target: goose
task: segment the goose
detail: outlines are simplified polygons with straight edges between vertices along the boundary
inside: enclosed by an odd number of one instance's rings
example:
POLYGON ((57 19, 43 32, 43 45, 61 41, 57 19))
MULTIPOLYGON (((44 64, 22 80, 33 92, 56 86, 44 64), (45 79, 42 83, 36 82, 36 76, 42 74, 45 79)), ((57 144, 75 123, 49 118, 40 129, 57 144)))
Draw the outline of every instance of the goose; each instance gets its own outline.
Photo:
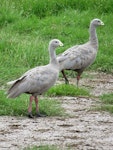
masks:
POLYGON ((59 46, 63 46, 63 44, 60 40, 56 39, 54 39, 49 42, 49 50, 50 60, 49 64, 48 64, 44 66, 38 66, 30 70, 29 70, 25 73, 19 78, 13 81, 8 82, 7 84, 11 85, 7 92, 7 98, 15 98, 22 94, 23 93, 31 94, 30 98, 29 99, 28 116, 29 118, 33 118, 34 117, 32 114, 32 104, 33 100, 35 101, 36 109, 36 115, 37 117, 41 117, 44 115, 40 114, 38 106, 38 95, 40 95, 47 91, 50 87, 54 85, 59 75, 59 64, 56 58, 56 54, 55 49, 59 46))
POLYGON ((68 84, 69 82, 65 74, 64 70, 72 70, 76 72, 77 72, 77 88, 78 86, 80 77, 84 70, 93 63, 96 58, 96 57, 98 50, 98 40, 96 32, 96 27, 104 25, 104 24, 101 20, 96 18, 96 19, 91 20, 89 30, 89 41, 87 43, 79 45, 76 45, 68 49, 61 54, 58 55, 57 58, 58 61, 60 66, 60 71, 61 71, 63 76, 65 79, 65 83, 68 84))

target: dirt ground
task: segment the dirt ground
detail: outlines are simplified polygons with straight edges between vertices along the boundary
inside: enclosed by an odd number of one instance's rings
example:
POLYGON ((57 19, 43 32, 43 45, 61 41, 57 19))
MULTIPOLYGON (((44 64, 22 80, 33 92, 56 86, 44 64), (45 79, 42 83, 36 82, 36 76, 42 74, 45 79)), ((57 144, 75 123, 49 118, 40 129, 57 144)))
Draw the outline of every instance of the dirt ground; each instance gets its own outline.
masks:
MULTIPOLYGON (((91 110, 91 108, 101 104, 98 99, 94 99, 83 97, 70 97, 64 96, 66 97, 55 98, 62 101, 62 106, 66 111, 70 115, 65 117, 49 117, 30 119, 26 117, 18 117, 0 116, 0 150, 21 150, 26 147, 31 147, 34 145, 40 146, 38 145, 57 145, 59 150, 113 150, 113 114, 109 114, 108 112, 103 112, 95 111, 91 110)), ((80 86, 84 86, 90 89, 90 91, 93 95, 98 96, 104 93, 108 93, 113 92, 113 76, 102 73, 95 73, 93 72, 91 73, 87 72, 88 78, 81 78, 80 86)), ((70 79, 71 83, 75 83, 75 79, 70 79)))

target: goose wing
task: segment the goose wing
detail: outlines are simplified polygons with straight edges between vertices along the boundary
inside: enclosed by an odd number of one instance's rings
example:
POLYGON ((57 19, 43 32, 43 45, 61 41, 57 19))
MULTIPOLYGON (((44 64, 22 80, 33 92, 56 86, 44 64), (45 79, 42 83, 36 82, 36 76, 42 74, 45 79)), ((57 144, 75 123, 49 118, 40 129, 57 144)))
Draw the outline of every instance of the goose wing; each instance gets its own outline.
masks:
POLYGON ((14 83, 8 91, 7 93, 9 98, 14 98, 18 96, 23 93, 38 94, 36 95, 41 94, 50 88, 55 82, 57 80, 58 74, 59 73, 58 69, 52 68, 52 66, 51 65, 47 65, 45 66, 37 67, 32 69, 27 72, 20 78, 16 80, 15 81, 14 83))
POLYGON ((72 69, 73 70, 86 68, 88 66, 93 62, 96 56, 97 51, 95 51, 95 49, 88 43, 81 45, 77 45, 70 48, 63 53, 57 57, 57 59, 59 62, 60 66, 60 70, 68 69, 72 69))

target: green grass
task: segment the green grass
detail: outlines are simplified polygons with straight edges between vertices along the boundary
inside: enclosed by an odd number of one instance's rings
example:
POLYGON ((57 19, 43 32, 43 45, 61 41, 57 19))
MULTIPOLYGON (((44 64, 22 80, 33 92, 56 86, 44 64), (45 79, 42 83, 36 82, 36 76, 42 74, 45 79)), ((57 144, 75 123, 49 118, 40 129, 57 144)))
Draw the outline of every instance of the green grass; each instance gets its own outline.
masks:
POLYGON ((78 88, 74 85, 68 84, 61 84, 57 85, 49 89, 47 93, 48 96, 90 96, 90 94, 88 90, 84 88, 78 88))
POLYGON ((100 97, 100 98, 102 102, 102 103, 106 104, 110 104, 113 105, 113 93, 109 93, 111 94, 105 94, 101 96, 100 97))
POLYGON ((111 113, 113 113, 113 93, 109 93, 111 94, 105 94, 101 96, 100 95, 100 99, 102 103, 99 109, 103 111, 107 111, 111 113))
POLYGON ((30 148, 29 147, 22 149, 25 150, 58 150, 56 146, 52 146, 48 145, 50 146, 47 145, 45 146, 34 146, 30 148))
MULTIPOLYGON (((24 94, 19 97, 15 99, 7 99, 5 93, 5 91, 0 91, 0 115, 18 116, 26 116, 27 114, 27 110, 29 102, 29 98, 28 96, 24 94)), ((64 111, 62 107, 61 109, 61 105, 59 100, 57 100, 50 98, 42 98, 40 99, 39 100, 39 105, 40 113, 46 114, 48 116, 60 116, 64 115, 64 111)), ((33 102, 33 114, 36 113, 35 109, 35 105, 33 102)))
MULTIPOLYGON (((61 84, 60 85, 56 85, 48 90, 48 93, 47 91, 45 95, 44 93, 45 98, 39 100, 39 104, 40 112, 47 115, 48 116, 61 116, 65 114, 64 110, 65 109, 61 108, 61 104, 60 100, 52 98, 48 98, 48 97, 61 96, 85 96, 83 97, 92 96, 88 93, 90 92, 84 88, 78 88, 73 85, 69 85, 61 84)), ((24 94, 17 98, 13 99, 7 99, 6 96, 5 91, 0 91, 0 115, 20 116, 25 116, 27 115, 27 111, 29 100, 29 96, 25 94, 24 94)), ((33 102, 33 113, 35 113, 35 105, 33 102)))
MULTIPOLYGON (((105 24, 105 27, 99 27, 97 30, 99 41, 99 51, 95 62, 89 69, 102 71, 109 72, 113 72, 113 65, 112 56, 113 52, 111 46, 112 48, 112 36, 108 36, 112 33, 112 24, 111 20, 112 16, 112 8, 111 10, 112 1, 107 1, 103 0, 98 2, 98 0, 93 1, 87 1, 83 0, 80 2, 77 0, 72 0, 71 2, 66 0, 60 1, 53 0, 51 3, 44 0, 38 0, 34 1, 28 0, 22 1, 24 0, 16 1, 12 0, 8 1, 7 0, 3 0, 0 12, 1 16, 0 20, 0 61, 0 67, 5 69, 1 72, 7 76, 7 70, 14 69, 18 69, 22 66, 28 69, 33 67, 37 65, 43 65, 49 63, 48 46, 49 41, 53 38, 59 38, 64 44, 64 48, 60 48, 57 50, 57 54, 74 45, 83 43, 87 41, 89 37, 88 33, 88 29, 90 21, 94 18, 98 18, 102 19, 105 24)), ((15 78, 17 75, 15 72, 15 78)))

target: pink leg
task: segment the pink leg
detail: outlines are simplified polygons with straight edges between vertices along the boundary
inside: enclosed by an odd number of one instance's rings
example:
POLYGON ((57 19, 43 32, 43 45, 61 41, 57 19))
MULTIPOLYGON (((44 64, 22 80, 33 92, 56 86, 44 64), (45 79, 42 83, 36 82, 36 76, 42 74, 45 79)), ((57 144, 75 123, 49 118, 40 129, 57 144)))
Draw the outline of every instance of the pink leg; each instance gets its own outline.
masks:
POLYGON ((77 86, 78 88, 80 77, 80 75, 77 75, 77 86))
POLYGON ((34 96, 30 96, 29 102, 28 113, 31 113, 32 111, 32 101, 34 100, 34 96))
POLYGON ((36 109, 36 116, 39 117, 45 117, 45 115, 41 114, 40 115, 38 104, 38 99, 35 95, 35 99, 36 109))
POLYGON ((36 112, 39 112, 38 102, 38 98, 36 96, 35 98, 35 102, 36 108, 36 112))

